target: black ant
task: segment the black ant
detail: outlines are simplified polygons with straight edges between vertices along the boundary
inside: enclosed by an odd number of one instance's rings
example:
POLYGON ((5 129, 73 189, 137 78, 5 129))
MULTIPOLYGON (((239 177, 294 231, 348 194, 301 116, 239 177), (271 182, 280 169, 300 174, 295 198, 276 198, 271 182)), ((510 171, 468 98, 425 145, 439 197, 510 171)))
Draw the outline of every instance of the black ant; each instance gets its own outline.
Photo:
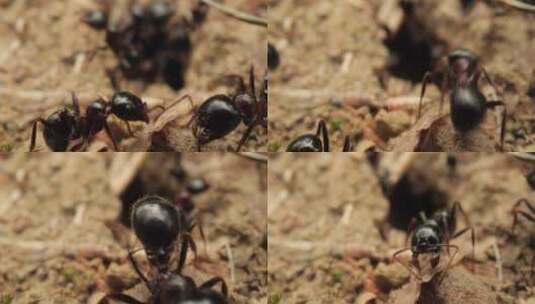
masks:
MULTIPOLYGON (((505 104, 501 101, 488 101, 478 88, 478 82, 482 73, 497 93, 495 85, 491 80, 486 70, 481 66, 478 56, 467 50, 463 49, 456 49, 448 54, 448 63, 447 74, 443 79, 441 88, 440 109, 442 109, 445 91, 450 90, 450 109, 452 122, 455 129, 462 134, 463 134, 477 127, 483 120, 485 116, 487 108, 494 108, 497 106, 504 106, 504 112, 501 125, 500 138, 500 148, 503 149, 504 134, 506 125, 506 111, 505 104)), ((422 81, 423 82, 419 104, 418 113, 418 119, 421 114, 422 102, 425 92, 427 84, 431 78, 437 76, 430 72, 426 72, 422 81)))
MULTIPOLYGON (((157 271, 156 278, 148 280, 139 268, 133 256, 137 249, 128 253, 129 259, 138 275, 143 281, 153 296, 147 302, 153 304, 190 303, 226 304, 228 294, 227 287, 223 279, 216 276, 197 287, 192 278, 181 274, 186 259, 189 243, 194 251, 194 241, 189 237, 183 237, 187 234, 183 231, 186 220, 181 212, 167 200, 156 196, 148 196, 136 201, 132 215, 132 226, 136 235, 143 245, 150 263, 157 271), (177 268, 173 271, 169 270, 171 252, 175 246, 176 239, 183 239, 177 268), (221 282, 221 294, 210 288, 221 282)), ((120 293, 109 293, 98 302, 104 304, 110 299, 117 300, 132 304, 145 304, 130 296, 120 293)))
MULTIPOLYGON (((518 223, 519 216, 521 216, 530 221, 535 223, 535 207, 526 199, 519 199, 515 204, 512 211, 513 215, 512 234, 513 236, 515 233, 515 229, 518 223), (522 204, 527 207, 526 211, 520 209, 522 204)), ((535 252, 532 257, 531 266, 531 272, 530 276, 533 277, 535 273, 535 252)), ((535 248, 535 239, 532 237, 530 237, 531 246, 535 248)))
MULTIPOLYGON (((316 134, 307 134, 300 136, 290 143, 287 148, 286 152, 329 152, 330 148, 328 132, 326 124, 324 120, 320 120, 317 129, 316 134)), ((349 136, 346 136, 344 141, 343 152, 349 152, 352 148, 352 144, 349 136)))
POLYGON ((165 1, 153 1, 145 7, 137 5, 132 7, 130 16, 124 16, 116 22, 109 22, 106 11, 111 11, 109 6, 103 11, 88 12, 83 19, 88 25, 97 30, 106 30, 106 43, 118 58, 118 66, 108 72, 113 88, 118 89, 117 72, 121 71, 127 78, 140 78, 150 82, 155 80, 160 74, 167 84, 176 90, 184 86, 184 73, 187 67, 192 48, 189 33, 204 21, 207 13, 207 5, 201 2, 192 10, 193 21, 184 19, 177 22, 170 22, 176 10, 175 6, 165 1))
POLYGON ((449 241, 460 236, 469 230, 471 231, 472 247, 472 259, 475 255, 475 233, 473 228, 470 223, 466 214, 458 202, 455 202, 451 209, 436 212, 429 218, 421 211, 419 221, 415 218, 410 222, 407 238, 411 238, 411 243, 410 247, 404 248, 394 253, 393 258, 411 272, 418 280, 423 281, 421 274, 420 276, 421 266, 417 256, 424 254, 429 254, 431 258, 430 262, 433 269, 437 267, 440 261, 440 255, 443 248, 447 249, 448 255, 450 252, 450 248, 455 250, 448 263, 446 270, 450 266, 459 250, 458 246, 450 244, 449 241), (469 227, 456 232, 457 219, 457 212, 463 215, 469 227), (400 260, 398 256, 408 250, 412 252, 411 266, 404 263, 400 260), (416 268, 416 272, 413 268, 416 268))
POLYGON ((45 119, 39 118, 34 121, 31 136, 29 152, 34 150, 38 123, 43 124, 43 135, 46 144, 52 151, 59 152, 66 151, 71 141, 82 138, 83 142, 81 145, 77 145, 75 149, 85 146, 91 138, 103 129, 105 129, 113 144, 115 150, 118 150, 117 144, 106 121, 107 117, 112 114, 125 121, 130 134, 132 134, 128 121, 140 121, 148 123, 149 121, 147 105, 139 97, 129 92, 121 91, 115 93, 109 102, 100 98, 90 103, 87 108, 85 116, 81 115, 78 98, 72 92, 72 107, 66 106, 52 113, 45 119))
POLYGON ((236 93, 232 95, 225 95, 221 94, 212 96, 202 103, 195 112, 193 119, 193 134, 197 141, 198 151, 201 151, 202 146, 214 140, 219 139, 234 131, 242 121, 247 127, 238 144, 236 151, 240 151, 241 148, 250 136, 254 128, 259 125, 267 129, 267 75, 264 79, 263 86, 258 98, 255 86, 255 82, 254 69, 251 65, 249 72, 249 92, 247 92, 243 81, 240 77, 239 85, 236 93))

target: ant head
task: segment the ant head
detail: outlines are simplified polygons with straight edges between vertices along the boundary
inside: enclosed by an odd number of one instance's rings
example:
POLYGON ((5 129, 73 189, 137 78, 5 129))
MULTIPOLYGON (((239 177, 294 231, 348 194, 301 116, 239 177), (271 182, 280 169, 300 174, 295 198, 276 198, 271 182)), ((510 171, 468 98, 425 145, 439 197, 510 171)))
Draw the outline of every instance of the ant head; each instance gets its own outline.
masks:
POLYGON ((186 190, 191 194, 199 194, 204 192, 209 189, 210 185, 207 183, 205 179, 201 178, 195 178, 191 180, 190 180, 186 186, 186 190))
POLYGON ((241 94, 240 94, 235 97, 234 102, 237 108, 241 115, 241 117, 246 125, 248 125, 251 123, 254 116, 255 104, 255 98, 249 94, 245 93, 241 94))
POLYGON ((467 50, 463 49, 454 49, 448 56, 448 64, 451 72, 454 77, 460 82, 467 81, 474 73, 477 67, 478 61, 478 57, 473 53, 467 50))
POLYGON ((132 214, 131 223, 136 235, 143 245, 152 264, 165 267, 169 260, 170 250, 174 244, 182 228, 182 220, 177 209, 171 203, 165 199, 157 196, 148 196, 140 199, 135 203, 132 214))
POLYGON ((411 251, 419 253, 439 253, 440 249, 439 245, 441 241, 441 238, 438 232, 438 224, 434 223, 431 223, 418 227, 412 236, 411 241, 411 251))
POLYGON ((227 95, 215 95, 208 99, 199 107, 193 128, 194 135, 201 146, 213 140, 221 138, 225 136, 237 128, 241 120, 241 114, 227 95))
POLYGON ((299 137, 290 143, 286 151, 289 152, 323 152, 323 145, 321 140, 318 136, 311 134, 307 134, 299 137))
POLYGON ((111 104, 111 113, 112 113, 121 119, 128 121, 142 121, 149 124, 149 118, 147 112, 146 104, 142 102, 140 98, 133 94, 129 92, 124 91, 120 91, 115 93, 112 97, 110 104, 111 104))
POLYGON ((51 114, 46 120, 44 126, 43 132, 43 136, 47 145, 51 150, 55 151, 66 151, 67 148, 72 135, 76 133, 76 125, 77 127, 76 117, 73 111, 66 107, 51 114))

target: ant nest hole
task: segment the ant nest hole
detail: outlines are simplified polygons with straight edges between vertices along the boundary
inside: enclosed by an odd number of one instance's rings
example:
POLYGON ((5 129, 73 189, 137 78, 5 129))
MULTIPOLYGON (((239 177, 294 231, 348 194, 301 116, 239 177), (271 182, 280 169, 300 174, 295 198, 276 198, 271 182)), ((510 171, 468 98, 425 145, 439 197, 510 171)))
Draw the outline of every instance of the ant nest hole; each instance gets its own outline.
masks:
POLYGON ((406 231, 412 219, 418 216, 420 212, 424 212, 428 216, 439 210, 447 207, 450 201, 447 189, 450 180, 441 176, 447 175, 446 155, 427 155, 423 154, 418 156, 418 161, 412 162, 410 166, 404 171, 399 179, 394 183, 386 186, 385 196, 389 203, 389 211, 386 220, 391 227, 399 230, 406 231), (435 169, 430 170, 431 166, 435 169))

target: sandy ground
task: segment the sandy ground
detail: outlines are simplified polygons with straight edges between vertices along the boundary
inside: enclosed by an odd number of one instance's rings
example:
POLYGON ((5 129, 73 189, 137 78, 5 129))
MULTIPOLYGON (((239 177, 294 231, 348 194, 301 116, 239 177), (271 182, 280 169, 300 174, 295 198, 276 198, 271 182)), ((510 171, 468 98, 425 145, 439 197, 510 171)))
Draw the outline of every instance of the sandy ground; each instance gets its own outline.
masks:
MULTIPOLYGON (((485 80, 480 80, 480 87, 488 100, 500 99, 505 102, 508 114, 505 150, 533 150, 533 102, 527 94, 529 86, 533 81, 534 73, 531 53, 535 46, 533 22, 534 15, 509 8, 494 1, 477 1, 472 10, 463 10, 458 0, 438 1, 412 1, 418 25, 412 38, 424 43, 395 49, 403 54, 401 64, 388 68, 390 49, 384 41, 387 37, 383 25, 396 30, 396 22, 401 20, 399 9, 382 10, 383 6, 392 1, 341 0, 327 1, 298 0, 282 1, 271 0, 269 13, 270 23, 268 39, 280 52, 280 66, 271 72, 269 151, 284 151, 291 140, 302 134, 314 132, 318 119, 325 119, 328 123, 335 151, 341 151, 344 135, 350 135, 357 145, 356 150, 362 150, 372 144, 382 149, 404 151, 392 142, 414 126, 423 73, 431 68, 440 69, 440 60, 449 50, 461 47, 468 49, 480 56, 481 62, 498 88, 499 97, 485 80)), ((491 151, 496 149, 495 120, 501 109, 489 112, 483 126, 491 125, 475 132, 476 143, 455 147, 447 140, 438 150, 491 151), (485 145, 478 141, 491 141, 485 145)), ((429 85, 426 94, 427 100, 424 110, 424 117, 433 116, 431 109, 437 107, 440 93, 437 86, 429 85)), ((451 124, 441 127, 450 131, 447 137, 455 136, 451 124)), ((443 115, 448 115, 449 108, 446 104, 443 115)))
MULTIPOLYGON (((0 96, 2 103, 0 110, 0 143, 3 150, 18 150, 27 151, 28 147, 32 120, 38 117, 45 117, 65 104, 70 104, 70 92, 74 90, 80 97, 83 106, 98 96, 110 97, 113 92, 105 72, 105 68, 113 68, 118 62, 110 50, 98 51, 95 56, 90 56, 92 50, 105 45, 104 32, 97 32, 80 21, 81 17, 89 10, 98 8, 98 1, 88 0, 65 1, 61 0, 21 1, 0 1, 0 81, 0 96)), ((120 81, 121 88, 139 95, 151 106, 168 103, 188 93, 197 104, 218 93, 232 93, 232 88, 212 84, 224 76, 231 74, 246 76, 250 66, 254 64, 258 83, 262 79, 266 68, 266 32, 264 28, 237 21, 212 10, 204 24, 192 34, 193 52, 186 75, 186 85, 181 91, 174 91, 163 83, 145 84, 138 81, 120 81)), ((265 5, 259 1, 234 0, 224 2, 235 8, 260 16, 265 15, 265 5)), ((185 128, 175 128, 174 133, 175 150, 186 151, 193 149, 191 131, 185 128)), ((227 150, 228 145, 234 147, 246 128, 242 125, 225 139, 207 145, 206 150, 227 150)), ((267 135, 263 129, 258 127, 253 135, 257 138, 248 142, 244 150, 265 150, 267 135)), ((178 16, 188 16, 194 1, 179 1, 178 16)), ((124 125, 118 124, 119 134, 123 132, 124 125)), ((190 106, 183 103, 185 113, 190 106)), ((44 148, 44 143, 39 139, 38 144, 44 148)))
MULTIPOLYGON (((0 163, 0 198, 0 254, 2 262, 0 266, 0 303, 94 303, 112 288, 117 291, 125 291, 141 300, 147 295, 126 258, 127 251, 122 242, 133 236, 130 230, 120 230, 119 237, 113 235, 106 223, 111 222, 123 228, 116 220, 121 208, 121 201, 115 193, 140 154, 50 154, 37 155, 21 154, 2 155, 0 163)), ((193 277, 198 284, 213 276, 222 276, 229 286, 232 303, 267 303, 266 204, 266 167, 232 154, 205 153, 183 155, 181 163, 190 177, 204 177, 213 188, 195 199, 206 238, 205 245, 195 229, 193 234, 199 253, 199 265, 193 266, 191 255, 183 273, 193 277)), ((180 154, 153 154, 147 156, 138 173, 142 181, 127 193, 156 194, 172 198, 183 185, 170 175, 169 170, 179 167, 180 154)), ((136 256, 145 270, 149 269, 143 254, 136 256)))
MULTIPOLYGON (((403 186, 393 201, 386 198, 373 170, 362 154, 332 153, 328 154, 277 154, 270 159, 268 175, 269 292, 270 303, 414 303, 416 300, 398 300, 411 292, 411 284, 420 287, 405 268, 392 260, 393 253, 405 246, 406 230, 412 216, 407 210, 433 210, 459 201, 475 229, 475 265, 470 262, 471 241, 467 233, 452 242, 461 248, 459 257, 465 257, 462 261, 455 259, 444 285, 432 292, 432 287, 422 287, 421 303, 532 303, 535 299, 534 283, 529 274, 533 249, 529 248, 534 226, 527 221, 520 225, 515 238, 509 239, 513 217, 510 211, 517 199, 524 197, 533 199, 533 191, 529 188, 518 164, 510 155, 468 153, 460 155, 457 170, 452 172, 446 165, 446 154, 416 153, 403 171, 402 159, 405 155, 389 154, 382 157, 399 160, 388 166, 393 176, 400 172, 411 178, 412 182, 403 186), (472 299, 488 298, 493 301, 453 301, 452 295, 469 296, 473 286, 472 299), (440 302, 435 298, 429 293, 446 297, 449 301, 440 302), (501 282, 497 274, 497 265, 501 264, 501 282), (470 272, 470 265, 474 265, 474 273, 470 272)), ((465 225, 465 220, 459 220, 458 229, 465 225)))

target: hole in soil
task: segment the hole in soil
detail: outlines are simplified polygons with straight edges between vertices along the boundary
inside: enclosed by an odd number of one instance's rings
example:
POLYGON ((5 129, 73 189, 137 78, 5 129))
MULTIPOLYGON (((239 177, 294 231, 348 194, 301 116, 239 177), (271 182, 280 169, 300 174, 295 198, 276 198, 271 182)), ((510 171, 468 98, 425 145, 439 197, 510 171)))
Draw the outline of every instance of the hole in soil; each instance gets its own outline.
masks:
POLYGON ((445 49, 445 44, 437 38, 412 16, 412 7, 405 5, 403 8, 405 15, 402 25, 396 33, 389 33, 387 38, 383 42, 389 51, 389 57, 385 67, 388 72, 395 77, 408 80, 414 83, 421 82, 424 76, 427 71, 432 71, 436 61, 440 56, 441 50, 445 49))
POLYGON ((121 223, 127 227, 130 227, 130 216, 132 208, 135 202, 144 195, 146 191, 144 183, 141 177, 138 174, 130 183, 120 195, 120 199, 122 203, 121 208, 118 219, 121 223))
POLYGON ((417 217, 420 212, 423 212, 429 216, 438 210, 445 208, 448 199, 447 194, 431 184, 423 182, 415 178, 412 178, 408 175, 404 175, 398 182, 389 189, 386 195, 390 204, 389 212, 387 219, 391 226, 399 230, 406 231, 413 217, 417 217))

